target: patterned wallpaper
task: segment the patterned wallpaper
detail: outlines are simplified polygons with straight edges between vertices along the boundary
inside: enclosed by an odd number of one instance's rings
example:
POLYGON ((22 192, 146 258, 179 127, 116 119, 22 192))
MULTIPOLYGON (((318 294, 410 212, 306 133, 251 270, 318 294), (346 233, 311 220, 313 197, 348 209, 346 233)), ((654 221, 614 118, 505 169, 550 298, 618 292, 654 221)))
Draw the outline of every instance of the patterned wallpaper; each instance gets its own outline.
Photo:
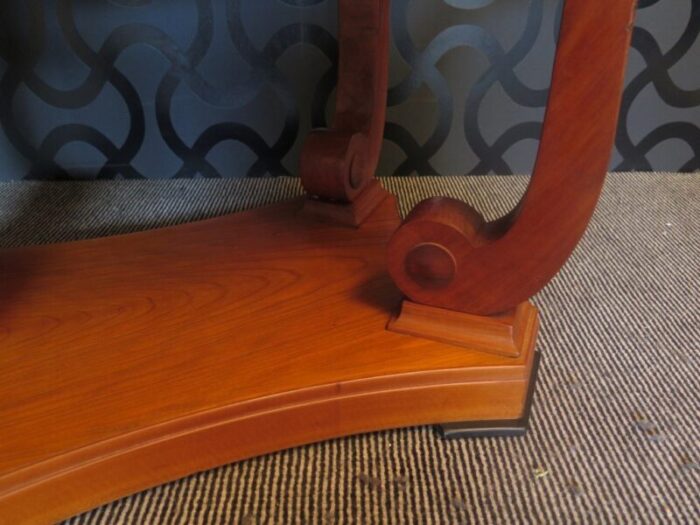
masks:
MULTIPOLYGON (((295 174, 301 142, 309 127, 324 126, 332 109, 337 49, 335 0, 2 0, 0 14, 0 179, 230 177, 295 174)), ((393 38, 388 118, 380 175, 530 172, 533 166, 551 71, 562 0, 394 0, 392 11, 393 38)), ((611 168, 700 171, 700 0, 640 0, 617 143, 611 168)))

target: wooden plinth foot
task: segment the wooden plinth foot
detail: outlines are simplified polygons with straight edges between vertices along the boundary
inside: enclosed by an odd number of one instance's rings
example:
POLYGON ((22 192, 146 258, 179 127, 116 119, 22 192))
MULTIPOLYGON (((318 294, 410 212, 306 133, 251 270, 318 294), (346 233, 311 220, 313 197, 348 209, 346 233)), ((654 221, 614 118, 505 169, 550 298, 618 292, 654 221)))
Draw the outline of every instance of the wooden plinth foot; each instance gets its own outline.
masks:
POLYGON ((478 351, 512 357, 517 357, 535 344, 538 328, 538 318, 537 309, 529 302, 523 303, 510 312, 494 316, 480 316, 417 304, 405 299, 398 315, 393 317, 388 324, 388 329, 400 333, 421 337, 478 351))
POLYGON ((385 199, 391 196, 376 179, 372 179, 365 188, 353 202, 348 203, 328 201, 312 196, 308 196, 305 201, 302 213, 317 220, 346 226, 359 227, 385 199))
POLYGON ((437 431, 443 439, 458 439, 480 437, 520 437, 526 434, 529 429, 530 420, 541 357, 541 353, 536 351, 526 400, 523 413, 519 418, 511 420, 491 421, 470 421, 458 423, 450 423, 436 426, 437 431))

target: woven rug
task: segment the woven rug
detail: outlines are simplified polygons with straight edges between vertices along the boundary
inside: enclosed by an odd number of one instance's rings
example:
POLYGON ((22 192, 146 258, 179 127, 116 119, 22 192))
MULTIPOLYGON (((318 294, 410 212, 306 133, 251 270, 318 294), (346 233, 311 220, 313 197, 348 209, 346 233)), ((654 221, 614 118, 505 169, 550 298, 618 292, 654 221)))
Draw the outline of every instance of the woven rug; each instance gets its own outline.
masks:
MULTIPOLYGON (((544 356, 529 434, 522 438, 494 438, 444 442, 429 428, 411 428, 352 437, 289 450, 215 469, 132 496, 70 520, 70 524, 321 523, 700 523, 700 174, 612 174, 589 232, 564 270, 535 300, 543 315, 539 347, 544 356)), ((211 180, 147 182, 28 183, 0 184, 0 245, 7 246, 78 239, 174 224, 237 211, 302 193, 296 179, 269 180, 211 180)), ((527 186, 525 177, 482 177, 383 179, 385 186, 400 197, 403 213, 423 197, 441 194, 467 199, 491 218, 510 208, 527 186)))

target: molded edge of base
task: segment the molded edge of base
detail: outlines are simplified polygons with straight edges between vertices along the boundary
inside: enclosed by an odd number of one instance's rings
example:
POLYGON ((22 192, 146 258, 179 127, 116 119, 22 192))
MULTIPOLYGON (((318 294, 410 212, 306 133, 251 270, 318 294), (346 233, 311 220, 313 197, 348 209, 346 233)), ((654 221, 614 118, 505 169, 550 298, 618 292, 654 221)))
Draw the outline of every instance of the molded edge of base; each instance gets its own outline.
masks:
POLYGON ((485 421, 472 421, 457 423, 450 423, 436 426, 435 429, 441 438, 448 440, 481 437, 522 437, 527 433, 530 427, 530 420, 541 358, 541 354, 538 350, 535 354, 532 371, 523 413, 520 418, 513 420, 485 421))
POLYGON ((335 384, 290 394, 287 403, 278 398, 252 400, 251 409, 241 410, 241 405, 225 407, 147 428, 65 454, 10 474, 0 481, 0 507, 12 523, 35 522, 52 523, 148 488, 228 463, 307 444, 345 436, 396 428, 436 424, 445 417, 468 418, 479 421, 492 414, 504 411, 503 400, 525 399, 527 386, 523 381, 509 379, 501 381, 450 383, 420 383, 389 390, 382 388, 339 395, 335 384))

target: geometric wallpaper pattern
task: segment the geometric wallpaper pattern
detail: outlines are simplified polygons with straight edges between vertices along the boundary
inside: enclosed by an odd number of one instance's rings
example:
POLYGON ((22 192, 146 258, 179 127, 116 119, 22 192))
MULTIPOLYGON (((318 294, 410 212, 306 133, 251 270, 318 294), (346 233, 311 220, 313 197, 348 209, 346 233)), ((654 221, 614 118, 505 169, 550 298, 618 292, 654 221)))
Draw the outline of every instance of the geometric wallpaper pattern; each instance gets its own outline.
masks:
MULTIPOLYGON (((0 4, 0 180, 229 177, 296 175, 300 146, 309 128, 325 126, 333 110, 337 51, 336 0, 3 0, 0 4)), ((442 175, 528 172, 532 170, 547 99, 562 0, 393 0, 389 108, 379 175, 442 175)), ((700 0, 640 0, 612 169, 700 171, 700 0)))

